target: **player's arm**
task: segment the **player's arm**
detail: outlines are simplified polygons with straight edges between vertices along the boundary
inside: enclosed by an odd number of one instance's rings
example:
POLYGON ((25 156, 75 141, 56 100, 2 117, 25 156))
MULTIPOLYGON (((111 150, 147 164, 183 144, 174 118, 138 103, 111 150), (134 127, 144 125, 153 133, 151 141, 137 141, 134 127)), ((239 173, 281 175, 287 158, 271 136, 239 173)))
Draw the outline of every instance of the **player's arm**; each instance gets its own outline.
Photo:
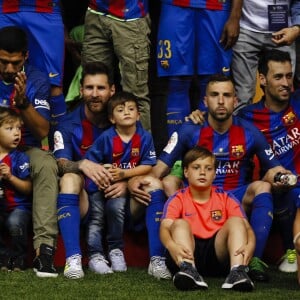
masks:
POLYGON ((80 169, 79 168, 80 161, 72 161, 64 158, 61 158, 57 159, 58 168, 60 176, 61 176, 66 173, 77 173, 77 174, 81 173, 80 169))
POLYGON ((109 171, 111 174, 113 178, 113 181, 118 181, 130 178, 135 176, 139 176, 148 174, 151 171, 152 167, 153 166, 147 165, 139 165, 134 168, 128 169, 114 168, 110 168, 109 171))
POLYGON ((19 110, 23 121, 25 125, 38 140, 41 140, 47 136, 49 132, 50 125, 48 120, 47 120, 35 109, 27 98, 25 93, 26 91, 26 76, 24 72, 18 72, 18 73, 15 79, 15 85, 16 92, 14 100, 16 106, 19 110))
POLYGON ((1 163, 0 166, 0 173, 2 177, 3 180, 9 183, 19 192, 23 194, 28 195, 32 192, 32 183, 30 178, 20 178, 16 176, 11 173, 11 168, 5 163, 1 163))
POLYGON ((231 3, 231 10, 230 15, 227 21, 224 26, 222 34, 220 39, 220 43, 224 46, 225 49, 228 49, 232 47, 236 42, 238 38, 240 28, 239 23, 242 11, 243 0, 232 0, 231 3))

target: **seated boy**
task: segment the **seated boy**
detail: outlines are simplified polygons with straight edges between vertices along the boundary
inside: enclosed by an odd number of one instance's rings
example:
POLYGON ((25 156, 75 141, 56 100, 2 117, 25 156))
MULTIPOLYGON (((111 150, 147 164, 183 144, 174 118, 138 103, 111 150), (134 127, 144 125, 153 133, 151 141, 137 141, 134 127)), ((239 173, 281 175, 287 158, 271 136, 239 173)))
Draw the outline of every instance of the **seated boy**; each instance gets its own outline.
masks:
POLYGON ((247 266, 253 254, 255 246, 255 236, 238 201, 232 196, 221 189, 211 186, 216 174, 216 157, 205 148, 197 146, 187 152, 183 160, 184 174, 190 186, 180 190, 167 200, 165 205, 160 230, 160 239, 168 251, 166 263, 173 276, 173 280, 175 287, 181 290, 206 289, 208 286, 199 273, 212 276, 229 274, 222 286, 223 289, 232 289, 240 291, 251 291, 254 286, 247 274, 247 266))

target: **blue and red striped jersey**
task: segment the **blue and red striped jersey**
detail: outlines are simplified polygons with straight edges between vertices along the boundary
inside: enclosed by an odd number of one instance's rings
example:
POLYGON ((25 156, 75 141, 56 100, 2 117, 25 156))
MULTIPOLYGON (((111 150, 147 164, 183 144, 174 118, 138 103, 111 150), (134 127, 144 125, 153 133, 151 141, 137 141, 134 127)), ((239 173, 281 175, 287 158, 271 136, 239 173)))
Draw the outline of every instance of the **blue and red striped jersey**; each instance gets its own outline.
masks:
POLYGON ((164 3, 176 6, 184 7, 199 8, 211 10, 230 10, 231 8, 231 0, 160 0, 164 3))
POLYGON ((6 13, 27 12, 49 13, 55 12, 56 13, 60 13, 61 11, 60 0, 6 0, 0 0, 0 13, 6 13))
MULTIPOLYGON (((6 163, 11 169, 11 173, 15 176, 21 179, 28 179, 30 176, 30 172, 29 157, 23 152, 17 150, 13 150, 0 161, 2 163, 6 163)), ((8 182, 3 180, 4 191, 5 199, 5 205, 7 212, 17 208, 24 210, 31 210, 32 202, 30 196, 24 195, 19 192, 8 182)))
MULTIPOLYGON (((130 141, 126 143, 122 141, 115 129, 115 127, 112 127, 102 133, 92 146, 87 152, 85 158, 98 163, 109 163, 116 167, 123 169, 132 169, 139 165, 150 165, 152 166, 156 164, 156 154, 152 137, 150 133, 143 129, 141 125, 138 123, 136 131, 130 141)), ((87 182, 87 190, 90 192, 99 190, 89 179, 87 182)))
POLYGON ((93 143, 100 135, 106 128, 100 128, 95 125, 88 120, 85 115, 84 108, 84 103, 83 103, 68 115, 66 120, 61 124, 57 130, 54 135, 54 154, 56 158, 65 158, 69 160, 76 161, 81 160, 85 154, 87 150, 91 147, 93 143))
MULTIPOLYGON (((26 96, 32 105, 39 114, 49 121, 50 119, 50 106, 49 102, 50 94, 50 84, 47 75, 36 68, 28 64, 25 64, 24 69, 27 78, 26 83, 26 96)), ((14 83, 9 84, 0 79, 0 106, 15 108, 14 105, 13 100, 15 93, 14 83)), ((34 136, 31 132, 30 129, 23 125, 22 132, 22 140, 20 144, 30 146, 41 147, 41 141, 34 136)))
POLYGON ((300 174, 300 92, 298 96, 292 96, 288 108, 281 112, 274 112, 267 108, 264 103, 264 99, 256 103, 247 106, 239 112, 241 117, 253 123, 265 136, 268 142, 272 147, 275 154, 283 166, 296 174, 300 174))
POLYGON ((237 117, 233 117, 233 121, 232 125, 228 131, 222 134, 214 131, 207 121, 202 125, 196 125, 191 122, 187 122, 182 125, 178 132, 173 133, 167 145, 162 152, 159 159, 171 167, 176 160, 182 159, 185 153, 190 149, 197 145, 205 147, 215 154, 218 161, 216 173, 216 178, 213 183, 227 191, 237 188, 250 182, 253 167, 252 160, 256 154, 263 166, 267 169, 280 165, 271 148, 262 134, 255 126, 248 122, 237 117))
POLYGON ((102 13, 111 15, 125 20, 130 19, 140 18, 145 16, 148 12, 148 0, 89 0, 89 8, 102 13))

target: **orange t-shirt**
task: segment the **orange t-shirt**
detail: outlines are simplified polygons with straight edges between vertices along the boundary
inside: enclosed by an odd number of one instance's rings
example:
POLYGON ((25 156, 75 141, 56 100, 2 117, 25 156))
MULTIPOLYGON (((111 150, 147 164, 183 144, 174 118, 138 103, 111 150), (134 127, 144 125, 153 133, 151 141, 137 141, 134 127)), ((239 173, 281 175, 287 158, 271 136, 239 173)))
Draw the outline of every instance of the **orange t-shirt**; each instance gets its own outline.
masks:
POLYGON ((170 219, 175 220, 181 218, 189 222, 193 235, 199 238, 207 239, 211 237, 223 226, 227 219, 234 216, 244 218, 246 217, 244 212, 238 200, 232 195, 230 195, 218 187, 212 187, 210 199, 204 203, 195 202, 192 197, 189 187, 180 190, 168 199, 168 200, 165 204, 162 219, 170 219))

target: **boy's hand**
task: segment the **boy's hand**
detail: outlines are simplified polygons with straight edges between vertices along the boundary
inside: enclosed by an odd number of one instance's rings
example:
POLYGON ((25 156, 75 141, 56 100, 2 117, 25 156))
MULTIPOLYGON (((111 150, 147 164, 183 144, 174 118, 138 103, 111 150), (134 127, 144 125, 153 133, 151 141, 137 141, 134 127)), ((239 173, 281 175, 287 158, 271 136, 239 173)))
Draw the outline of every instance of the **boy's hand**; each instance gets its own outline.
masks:
POLYGON ((12 176, 10 167, 6 164, 4 163, 0 163, 0 175, 1 175, 3 179, 8 180, 9 180, 11 176, 12 176))

